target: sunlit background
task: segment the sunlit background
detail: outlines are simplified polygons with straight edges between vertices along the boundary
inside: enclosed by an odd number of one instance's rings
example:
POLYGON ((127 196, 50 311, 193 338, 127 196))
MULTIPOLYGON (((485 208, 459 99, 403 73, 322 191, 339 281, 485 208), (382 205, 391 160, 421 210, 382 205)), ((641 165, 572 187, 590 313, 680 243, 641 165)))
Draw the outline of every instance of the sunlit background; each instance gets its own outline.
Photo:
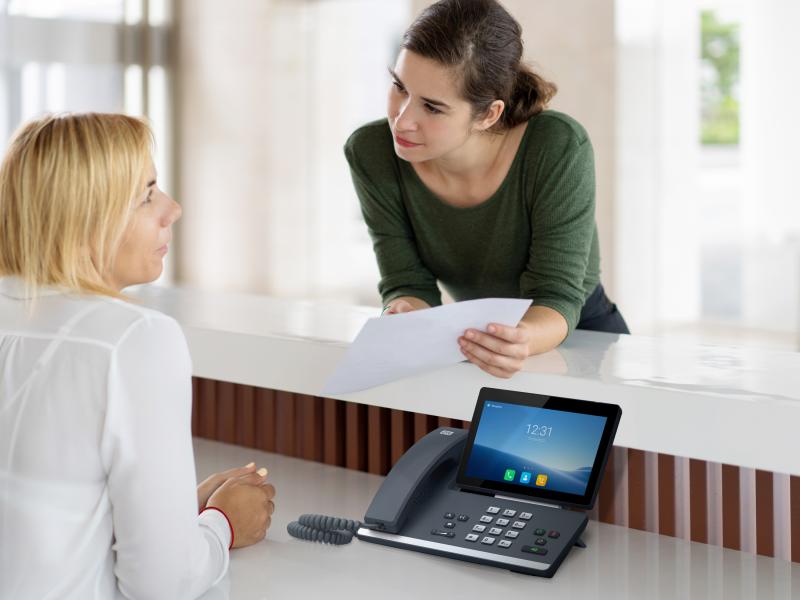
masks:
MULTIPOLYGON (((378 305, 377 270, 342 151, 344 140, 359 124, 383 116, 388 66, 393 62, 403 30, 426 0, 64 0, 0 0, 0 148, 21 122, 48 111, 119 111, 149 117, 156 133, 159 180, 185 207, 163 283, 334 302, 378 305)), ((603 282, 636 333, 705 342, 796 349, 800 342, 800 196, 794 179, 800 157, 795 145, 800 136, 800 71, 795 62, 800 53, 800 3, 792 0, 507 0, 504 4, 524 26, 527 60, 561 88, 552 106, 581 120, 593 138, 597 167, 597 216, 601 239, 603 282)))

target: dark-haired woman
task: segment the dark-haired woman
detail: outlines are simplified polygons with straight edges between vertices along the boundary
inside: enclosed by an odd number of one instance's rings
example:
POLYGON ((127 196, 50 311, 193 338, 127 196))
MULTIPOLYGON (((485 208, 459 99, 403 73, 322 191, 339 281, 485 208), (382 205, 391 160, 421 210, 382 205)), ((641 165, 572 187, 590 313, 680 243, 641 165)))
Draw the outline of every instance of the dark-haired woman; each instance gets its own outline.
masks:
POLYGON ((522 64, 521 27, 496 0, 441 0, 423 11, 405 34, 392 75, 387 118, 362 126, 346 141, 345 152, 381 273, 379 288, 387 315, 440 305, 439 282, 456 301, 489 297, 532 298, 533 304, 517 327, 490 324, 485 331, 467 330, 458 341, 466 358, 494 376, 511 377, 527 357, 555 348, 576 328, 628 334, 627 324, 600 284, 599 249, 594 213, 595 193, 593 151, 585 129, 570 116, 545 109, 556 88, 522 64))

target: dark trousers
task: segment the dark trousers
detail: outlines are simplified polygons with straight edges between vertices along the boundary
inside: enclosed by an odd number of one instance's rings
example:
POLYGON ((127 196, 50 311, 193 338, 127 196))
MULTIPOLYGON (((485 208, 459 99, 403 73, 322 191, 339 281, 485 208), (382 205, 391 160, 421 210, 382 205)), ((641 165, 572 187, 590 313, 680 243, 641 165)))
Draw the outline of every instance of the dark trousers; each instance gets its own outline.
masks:
POLYGON ((577 329, 613 333, 620 333, 629 334, 630 332, 620 312, 615 304, 611 302, 606 295, 602 284, 599 284, 587 299, 581 311, 577 329))

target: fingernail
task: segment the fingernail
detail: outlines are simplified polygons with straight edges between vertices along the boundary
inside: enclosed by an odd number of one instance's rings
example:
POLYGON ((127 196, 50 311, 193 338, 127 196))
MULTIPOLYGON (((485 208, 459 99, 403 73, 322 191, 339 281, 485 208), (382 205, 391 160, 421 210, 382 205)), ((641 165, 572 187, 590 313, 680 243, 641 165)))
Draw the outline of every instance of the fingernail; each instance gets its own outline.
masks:
POLYGON ((489 333, 495 333, 496 328, 492 325, 489 325, 487 329, 489 333))
POLYGON ((245 468, 249 468, 255 466, 255 463, 253 462, 248 463, 245 467, 245 468))
POLYGON ((466 338, 471 339, 475 336, 474 335, 472 331, 467 331, 465 335, 466 338))
POLYGON ((258 469, 257 472, 261 477, 266 477, 268 471, 267 469, 262 467, 263 468, 258 469))

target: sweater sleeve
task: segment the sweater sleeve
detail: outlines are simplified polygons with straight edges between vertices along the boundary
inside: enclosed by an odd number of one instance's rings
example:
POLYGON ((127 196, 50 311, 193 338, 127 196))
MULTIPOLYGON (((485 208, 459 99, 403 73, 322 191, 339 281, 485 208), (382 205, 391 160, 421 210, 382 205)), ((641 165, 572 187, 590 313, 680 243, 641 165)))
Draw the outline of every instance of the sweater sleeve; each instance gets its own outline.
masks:
POLYGON ((158 316, 141 319, 132 325, 113 352, 109 376, 109 397, 103 443, 108 457, 108 491, 112 507, 116 575, 120 592, 127 598, 196 599, 222 578, 228 568, 230 532, 226 519, 216 511, 207 511, 198 516, 194 460, 190 429, 191 411, 191 364, 183 333, 175 320, 158 316))
POLYGON ((532 207, 530 213, 532 234, 528 263, 520 279, 521 297, 532 298, 534 305, 546 306, 559 312, 565 318, 570 334, 577 324, 585 298, 584 282, 594 233, 595 183, 593 150, 588 137, 580 137, 571 132, 567 136, 562 135, 541 157, 534 182, 532 207))
POLYGON ((412 227, 400 193, 399 175, 386 151, 385 135, 379 135, 375 125, 369 125, 353 133, 345 145, 344 152, 349 165, 354 186, 372 242, 381 277, 378 289, 385 304, 400 296, 413 296, 425 301, 431 306, 441 305, 441 295, 437 285, 436 278, 421 260, 412 227))

